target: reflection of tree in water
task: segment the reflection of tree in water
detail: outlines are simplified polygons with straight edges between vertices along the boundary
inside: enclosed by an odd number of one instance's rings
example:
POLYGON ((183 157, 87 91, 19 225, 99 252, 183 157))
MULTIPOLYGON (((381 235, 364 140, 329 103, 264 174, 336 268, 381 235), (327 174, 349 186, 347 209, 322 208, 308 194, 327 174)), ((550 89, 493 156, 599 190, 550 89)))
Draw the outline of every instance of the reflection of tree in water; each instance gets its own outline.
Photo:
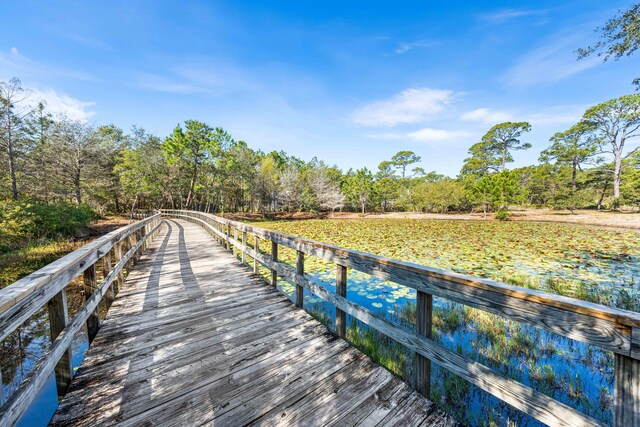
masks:
MULTIPOLYGON (((10 395, 28 375, 44 352, 50 347, 49 323, 47 306, 45 305, 0 343, 0 367, 2 371, 2 380, 5 385, 5 396, 10 395)), ((77 279, 66 287, 69 307, 69 318, 76 314, 85 301, 81 281, 77 279)))

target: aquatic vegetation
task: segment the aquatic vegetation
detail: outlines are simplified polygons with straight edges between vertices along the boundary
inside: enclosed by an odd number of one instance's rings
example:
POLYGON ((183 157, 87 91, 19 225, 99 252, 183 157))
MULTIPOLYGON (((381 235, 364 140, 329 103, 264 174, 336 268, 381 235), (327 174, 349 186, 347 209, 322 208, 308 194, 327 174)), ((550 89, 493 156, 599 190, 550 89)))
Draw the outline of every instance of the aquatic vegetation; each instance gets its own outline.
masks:
MULTIPOLYGON (((556 224, 397 220, 312 221, 261 224, 283 232, 425 265, 476 275, 531 289, 537 289, 621 308, 640 310, 640 234, 629 231, 556 224)), ((432 339, 466 357, 484 364, 509 377, 563 402, 606 423, 611 423, 613 355, 608 352, 480 310, 434 297, 432 339)), ((540 424, 467 382, 434 365, 432 373, 432 399, 462 422, 471 425, 509 425, 528 426, 540 424)), ((411 329, 416 321, 416 292, 407 287, 349 270, 347 298, 372 311, 411 329)), ((348 327, 348 339, 357 347, 394 373, 412 381, 413 353, 391 339, 352 319, 348 327)), ((330 291, 335 291, 335 265, 308 256, 305 262, 306 274, 330 291)), ((305 294, 305 308, 332 329, 335 309, 317 297, 305 294)), ((295 251, 283 248, 279 252, 279 259, 295 266, 295 251)), ((279 280, 279 287, 292 298, 295 287, 279 280)), ((265 278, 269 277, 268 269, 260 269, 265 278)))
MULTIPOLYGON (((492 279, 534 289, 538 288, 560 294, 597 300, 596 295, 606 289, 612 297, 602 297, 602 303, 617 306, 619 300, 629 307, 629 299, 637 301, 640 297, 640 234, 634 231, 551 223, 502 222, 394 219, 390 220, 316 220, 257 223, 261 226, 341 246, 437 268, 441 268, 492 279), (620 298, 615 296, 622 288, 626 294, 620 298)), ((309 259, 308 271, 328 271, 329 263, 316 259, 309 259)), ((282 258, 295 265, 295 258, 287 254, 280 254, 282 258)))

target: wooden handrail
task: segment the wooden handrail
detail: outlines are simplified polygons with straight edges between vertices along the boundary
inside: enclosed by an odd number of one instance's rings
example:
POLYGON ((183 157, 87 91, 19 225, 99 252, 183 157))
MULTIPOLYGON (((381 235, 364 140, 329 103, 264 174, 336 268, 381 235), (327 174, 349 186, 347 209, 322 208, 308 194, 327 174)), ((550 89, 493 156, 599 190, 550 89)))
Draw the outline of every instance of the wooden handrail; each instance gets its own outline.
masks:
POLYGON ((0 342, 45 305, 48 306, 52 344, 37 361, 36 365, 0 409, 0 425, 13 425, 19 419, 36 397, 52 373, 55 371, 58 395, 64 394, 72 376, 70 347, 74 336, 87 324, 90 342, 99 327, 98 306, 106 293, 109 306, 122 281, 126 267, 148 247, 149 241, 159 230, 162 220, 159 213, 106 234, 37 271, 0 290, 0 342), (66 286, 81 273, 84 277, 85 302, 72 319, 68 319, 66 286), (104 274, 104 280, 98 284, 96 280, 96 267, 98 262, 104 274), (123 246, 128 246, 124 254, 123 246), (115 262, 112 266, 112 254, 115 262))
MULTIPOLYGON (((272 271, 272 285, 278 275, 296 285, 296 293, 304 287, 335 306, 338 313, 348 314, 404 345, 424 358, 417 358, 416 384, 419 390, 428 396, 429 387, 423 383, 432 361, 534 418, 551 425, 602 425, 599 421, 523 384, 508 378, 488 367, 459 355, 430 339, 431 297, 434 295, 540 328, 568 338, 587 343, 615 353, 614 400, 614 426, 640 425, 640 314, 535 290, 527 289, 466 275, 404 262, 273 231, 201 212, 176 210, 161 210, 161 215, 186 219, 201 225, 230 250, 237 249, 256 260, 272 271), (338 289, 333 293, 309 279, 297 264, 296 269, 276 259, 278 245, 337 264, 337 285, 345 275, 348 268, 415 289, 421 306, 416 331, 402 327, 346 299, 346 289, 338 289), (271 257, 247 247, 245 234, 253 234, 256 239, 269 240, 272 244, 271 257), (230 228, 243 233, 242 242, 233 236, 230 228)), ((340 325, 338 333, 344 334, 340 325)))

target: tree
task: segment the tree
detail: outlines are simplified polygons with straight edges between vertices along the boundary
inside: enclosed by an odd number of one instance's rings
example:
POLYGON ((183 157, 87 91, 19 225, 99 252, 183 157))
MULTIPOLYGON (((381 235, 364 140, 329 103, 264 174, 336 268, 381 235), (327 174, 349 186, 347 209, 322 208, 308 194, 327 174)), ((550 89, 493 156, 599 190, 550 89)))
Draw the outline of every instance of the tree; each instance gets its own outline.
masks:
POLYGON ((163 146, 163 150, 170 163, 182 162, 189 171, 189 183, 188 192, 186 200, 186 206, 190 208, 194 199, 194 191, 199 173, 203 165, 209 163, 221 154, 223 140, 228 140, 228 134, 220 128, 215 129, 202 122, 194 120, 186 120, 184 129, 179 125, 175 128, 172 135, 167 137, 163 146))
POLYGON ((628 163, 623 182, 622 182, 621 186, 624 191, 622 192, 623 196, 622 196, 624 203, 630 206, 635 206, 640 208, 640 155, 636 155, 634 158, 630 158, 627 162, 628 163))
POLYGON ((361 208, 362 214, 364 216, 366 208, 370 201, 373 194, 374 184, 373 174, 365 167, 354 172, 349 170, 344 185, 344 192, 351 203, 361 208))
POLYGON ((540 161, 544 163, 548 163, 552 160, 556 161, 555 167, 553 173, 559 177, 563 175, 564 168, 569 166, 570 172, 570 191, 553 192, 557 195, 561 194, 561 198, 555 197, 556 202, 561 199, 572 212, 577 207, 578 199, 577 177, 578 171, 582 171, 582 165, 593 157, 596 153, 597 147, 597 143, 593 135, 591 126, 585 122, 580 122, 564 132, 557 132, 550 140, 552 143, 550 147, 542 151, 540 157, 540 161))
POLYGON ((531 130, 531 125, 527 122, 506 122, 495 125, 483 136, 481 141, 473 145, 469 150, 470 157, 465 160, 462 170, 462 174, 474 173, 483 174, 489 171, 506 171, 506 163, 513 162, 511 151, 520 150, 525 150, 531 147, 531 143, 524 143, 519 140, 522 134, 531 130))
POLYGON ((413 164, 420 162, 421 158, 411 151, 400 151, 393 156, 388 164, 397 169, 401 170, 401 177, 403 180, 406 176, 406 171, 407 167, 413 164))
MULTIPOLYGON (((155 201, 159 204, 163 192, 162 185, 168 173, 162 150, 162 144, 160 139, 147 133, 142 128, 134 128, 134 147, 124 149, 114 168, 114 174, 118 177, 118 181, 126 194, 133 196, 131 202, 131 213, 140 203, 141 199, 147 198, 155 201)), ((152 203, 149 207, 155 207, 152 203)))
POLYGON ((61 175, 63 185, 69 187, 78 205, 83 203, 84 182, 88 176, 96 177, 102 148, 93 127, 79 121, 62 117, 56 124, 54 133, 52 137, 52 148, 58 164, 57 171, 61 175))
POLYGON ((7 82, 5 81, 0 82, 0 145, 7 155, 8 169, 11 185, 11 193, 14 200, 18 199, 19 195, 17 181, 16 163, 21 147, 21 132, 24 124, 24 120, 32 114, 34 110, 33 106, 29 104, 29 99, 32 95, 32 91, 23 88, 19 79, 13 78, 7 82))
POLYGON ((279 197, 283 204, 287 206, 288 212, 291 212, 291 207, 299 201, 300 194, 302 189, 298 169, 291 165, 287 167, 282 171, 280 172, 279 179, 279 197))
POLYGON ((345 196, 340 190, 338 183, 334 182, 327 171, 327 168, 313 168, 308 175, 309 185, 315 196, 321 208, 330 210, 332 216, 336 209, 342 208, 344 204, 345 196))
POLYGON ((572 171, 571 185, 574 192, 577 190, 577 171, 581 169, 581 165, 593 157, 596 152, 597 144, 593 136, 591 127, 585 122, 580 122, 564 132, 557 132, 550 140, 552 143, 550 147, 542 151, 540 158, 540 162, 547 163, 551 160, 556 160, 557 163, 570 166, 572 171))
POLYGON ((594 139, 603 147, 610 146, 610 150, 603 149, 603 153, 610 153, 613 157, 613 186, 614 208, 618 207, 620 195, 620 186, 623 161, 640 149, 637 147, 625 154, 625 146, 629 140, 640 135, 640 94, 633 94, 624 96, 607 101, 590 108, 585 112, 582 119, 586 126, 592 130, 594 139))
MULTIPOLYGON (((577 49, 578 59, 582 59, 594 54, 602 58, 605 62, 611 59, 618 60, 624 56, 631 56, 640 46, 640 3, 635 3, 628 9, 624 11, 619 11, 617 15, 607 21, 603 27, 596 28, 595 31, 600 33, 601 40, 595 44, 586 48, 577 49)), ((636 78, 633 82, 636 86, 636 90, 640 89, 640 78, 636 78)))

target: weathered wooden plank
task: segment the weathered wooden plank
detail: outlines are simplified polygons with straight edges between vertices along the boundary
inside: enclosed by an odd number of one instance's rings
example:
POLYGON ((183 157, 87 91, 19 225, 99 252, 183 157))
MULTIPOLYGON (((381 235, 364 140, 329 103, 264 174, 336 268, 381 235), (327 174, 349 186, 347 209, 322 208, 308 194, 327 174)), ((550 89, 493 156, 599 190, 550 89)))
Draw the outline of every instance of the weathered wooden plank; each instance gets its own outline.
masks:
POLYGON ((357 405, 363 401, 392 378, 392 374, 388 371, 369 360, 360 363, 356 362, 352 369, 342 371, 331 376, 303 395, 297 394, 292 401, 286 402, 249 424, 250 425, 286 426, 293 425, 314 425, 323 426, 328 424, 345 412, 349 405, 357 405))
MULTIPOLYGON (((421 336, 431 339, 432 335, 432 311, 433 299, 432 295, 419 291, 418 290, 416 304, 416 333, 421 336)), ((415 386, 416 390, 428 399, 430 396, 431 361, 420 354, 416 354, 415 386)))
POLYGON ((234 423, 238 425, 248 425, 252 422, 256 422, 268 413, 277 413, 324 384, 332 377, 345 375, 356 367, 358 361, 362 359, 362 355, 351 352, 344 352, 342 357, 327 361, 309 372, 300 373, 278 386, 273 386, 262 389, 262 393, 250 404, 237 405, 231 410, 216 415, 214 422, 224 425, 234 423))
MULTIPOLYGON (((84 291, 85 298, 88 302, 97 287, 96 266, 97 265, 93 264, 83 273, 84 291)), ((100 322, 99 309, 97 306, 86 321, 89 344, 92 342, 100 327, 100 322)))
POLYGON ((614 361, 614 393, 613 410, 614 416, 613 425, 616 427, 640 427, 640 361, 632 358, 616 354, 614 361))
MULTIPOLYGON (((348 275, 347 268, 339 264, 336 264, 336 294, 342 297, 346 298, 347 286, 347 279, 348 275)), ((335 322, 336 330, 337 334, 342 338, 346 338, 346 315, 344 311, 336 307, 336 318, 335 322)))
POLYGON ((382 387, 360 404, 353 407, 342 416, 334 420, 328 425, 335 426, 356 426, 367 425, 374 426, 381 421, 395 408, 414 391, 406 384, 401 382, 390 381, 382 387))
POLYGON ((274 387, 286 388, 287 382, 296 377, 295 384, 303 384, 323 378, 323 366, 332 369, 352 360, 347 344, 342 341, 332 340, 324 335, 296 345, 288 346, 284 352, 277 353, 205 385, 169 402, 157 406, 141 415, 132 417, 125 421, 123 426, 134 426, 145 418, 153 417, 156 425, 173 426, 181 426, 187 424, 205 424, 222 415, 262 396, 265 391, 273 391, 274 387), (189 412, 184 411, 185 402, 189 402, 189 412), (203 393, 205 386, 209 391, 203 393))
MULTIPOLYGON (((66 290, 64 289, 48 302, 48 309, 50 330, 50 334, 52 342, 64 331, 68 321, 68 305, 67 301, 66 290)), ((55 370, 56 385, 58 396, 63 396, 66 391, 71 380, 73 371, 72 366, 72 355, 70 346, 68 346, 65 352, 62 353, 61 357, 56 365, 55 370)))
MULTIPOLYGON (((298 251, 297 256, 296 271, 298 275, 304 276, 304 253, 298 251)), ((304 288, 301 286, 296 284, 296 300, 295 305, 300 308, 303 308, 304 296, 304 288)))
POLYGON ((410 425, 421 425, 434 410, 434 404, 423 399, 422 399, 414 392, 398 406, 385 417, 377 426, 392 427, 410 425))

